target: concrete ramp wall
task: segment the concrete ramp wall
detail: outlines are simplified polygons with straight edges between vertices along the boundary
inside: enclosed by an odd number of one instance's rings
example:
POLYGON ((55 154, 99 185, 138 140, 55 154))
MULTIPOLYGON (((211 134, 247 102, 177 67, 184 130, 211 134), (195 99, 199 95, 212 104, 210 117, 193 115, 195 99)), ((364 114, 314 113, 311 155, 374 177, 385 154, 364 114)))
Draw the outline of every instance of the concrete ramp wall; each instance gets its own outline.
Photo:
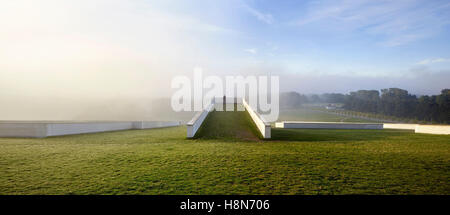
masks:
POLYGON ((137 121, 113 122, 74 122, 69 121, 65 122, 0 122, 0 137, 31 137, 40 138, 52 136, 57 136, 77 134, 90 133, 136 129, 143 129, 176 126, 181 124, 178 122, 167 122, 137 121))
POLYGON ((262 135, 264 139, 270 139, 271 137, 271 128, 270 124, 265 121, 257 112, 253 110, 253 108, 249 106, 247 102, 243 98, 242 103, 246 111, 248 112, 252 119, 255 123, 258 129, 262 135))
POLYGON ((208 115, 209 113, 213 111, 215 107, 215 103, 213 99, 212 102, 202 111, 197 113, 187 124, 187 138, 193 138, 201 126, 208 115))

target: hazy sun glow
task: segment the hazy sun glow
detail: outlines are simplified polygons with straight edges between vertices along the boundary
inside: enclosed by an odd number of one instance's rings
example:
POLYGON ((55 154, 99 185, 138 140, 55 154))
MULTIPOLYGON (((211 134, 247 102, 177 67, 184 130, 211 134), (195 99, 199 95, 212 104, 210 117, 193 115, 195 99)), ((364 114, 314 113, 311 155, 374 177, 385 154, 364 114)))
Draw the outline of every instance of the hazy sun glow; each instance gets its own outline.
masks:
POLYGON ((89 109, 93 103, 125 98, 137 101, 144 98, 166 97, 171 94, 170 81, 173 76, 179 74, 191 75, 194 67, 201 66, 206 74, 226 75, 231 74, 279 74, 281 91, 295 90, 304 93, 344 92, 361 89, 379 89, 389 87, 399 87, 418 94, 433 94, 450 85, 450 47, 449 36, 450 4, 446 1, 312 1, 248 1, 242 0, 220 1, 177 1, 73 0, 17 0, 0 2, 0 119, 21 118, 73 118, 74 114, 89 109))

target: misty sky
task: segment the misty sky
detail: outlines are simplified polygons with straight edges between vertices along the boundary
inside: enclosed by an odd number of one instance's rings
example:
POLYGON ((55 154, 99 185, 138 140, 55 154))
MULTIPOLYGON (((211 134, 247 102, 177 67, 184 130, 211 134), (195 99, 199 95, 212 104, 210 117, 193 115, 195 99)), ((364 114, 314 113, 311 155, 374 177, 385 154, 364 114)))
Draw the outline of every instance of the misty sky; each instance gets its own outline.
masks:
POLYGON ((295 90, 301 93, 347 92, 360 89, 378 89, 392 87, 404 88, 415 94, 438 94, 442 88, 450 88, 450 1, 418 1, 414 0, 376 1, 307 1, 229 0, 225 1, 175 0, 154 1, 142 0, 133 1, 111 0, 15 0, 0 2, 0 97, 4 101, 22 100, 20 104, 29 104, 34 100, 59 98, 68 99, 158 96, 170 96, 170 81, 173 76, 181 74, 191 75, 194 67, 202 67, 206 74, 230 75, 265 74, 280 75, 281 91, 295 90))

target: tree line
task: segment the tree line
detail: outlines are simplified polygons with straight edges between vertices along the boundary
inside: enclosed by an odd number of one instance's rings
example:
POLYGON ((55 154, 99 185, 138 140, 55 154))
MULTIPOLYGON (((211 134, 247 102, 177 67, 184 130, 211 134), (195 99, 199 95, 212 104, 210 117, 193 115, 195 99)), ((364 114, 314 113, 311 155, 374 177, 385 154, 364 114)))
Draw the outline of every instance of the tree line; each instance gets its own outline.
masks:
POLYGON ((450 124, 450 89, 443 89, 439 95, 426 95, 418 96, 410 94, 407 90, 396 88, 388 88, 390 89, 374 90, 360 90, 346 94, 336 93, 316 94, 306 95, 295 92, 280 93, 280 108, 297 108, 307 103, 342 103, 344 109, 354 111, 372 113, 403 118, 415 119, 416 120, 450 124))

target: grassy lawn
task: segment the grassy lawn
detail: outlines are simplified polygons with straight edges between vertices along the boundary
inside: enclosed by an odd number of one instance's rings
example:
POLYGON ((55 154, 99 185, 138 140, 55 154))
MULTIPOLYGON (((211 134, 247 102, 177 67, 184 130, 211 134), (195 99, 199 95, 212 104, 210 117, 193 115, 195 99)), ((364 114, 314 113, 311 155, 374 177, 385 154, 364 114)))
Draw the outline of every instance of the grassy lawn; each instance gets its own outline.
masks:
POLYGON ((202 126, 196 134, 196 138, 217 140, 215 139, 222 139, 240 141, 250 141, 248 140, 258 141, 261 136, 247 111, 234 111, 230 112, 222 111, 215 111, 208 115, 202 126))
POLYGON ((409 131, 389 130, 290 130, 272 129, 273 140, 261 141, 255 138, 251 125, 243 134, 231 130, 244 127, 246 114, 235 114, 225 113, 211 115, 206 121, 223 118, 234 121, 233 126, 228 122, 215 127, 211 123, 202 130, 203 134, 194 140, 185 140, 186 130, 183 126, 163 129, 135 130, 34 139, 18 138, 0 138, 0 194, 450 194, 450 136, 415 134, 409 131), (208 130, 213 132, 227 134, 216 137, 205 135, 208 130))
POLYGON ((281 110, 280 113, 279 120, 277 121, 307 121, 328 122, 373 122, 368 120, 356 118, 341 116, 329 113, 308 109, 292 109, 290 110, 281 110))

